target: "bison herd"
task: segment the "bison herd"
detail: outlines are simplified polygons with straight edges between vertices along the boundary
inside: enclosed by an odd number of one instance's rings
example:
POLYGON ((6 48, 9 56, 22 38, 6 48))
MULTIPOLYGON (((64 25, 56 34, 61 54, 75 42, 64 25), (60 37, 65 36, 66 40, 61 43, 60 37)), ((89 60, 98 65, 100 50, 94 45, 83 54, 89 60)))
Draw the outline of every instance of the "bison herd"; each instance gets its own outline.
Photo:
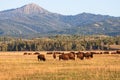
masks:
POLYGON ((59 56, 59 60, 75 60, 77 58, 81 59, 80 60, 93 58, 93 54, 92 53, 88 53, 78 52, 77 53, 73 52, 68 52, 70 53, 61 53, 59 56))
MULTIPOLYGON (((93 58, 93 53, 87 53, 89 52, 85 53, 81 52, 74 53, 76 52, 63 53, 65 52, 50 52, 46 53, 52 55, 53 59, 56 59, 58 56, 59 60, 75 60, 75 58, 80 58, 78 59, 83 60, 84 58, 87 59, 93 58)), ((42 61, 46 61, 45 55, 44 54, 40 54, 37 56, 38 60, 42 61)))
MULTIPOLYGON (((69 52, 67 53, 54 51, 50 52, 47 52, 46 55, 50 55, 54 58, 52 59, 57 59, 58 58, 60 60, 75 60, 77 58, 81 60, 88 59, 94 58, 93 57, 93 55, 96 54, 120 54, 120 50, 115 51, 117 52, 111 52, 107 51, 101 52, 89 52, 91 51, 85 52, 69 52)), ((24 55, 37 55, 38 62, 39 61, 46 61, 46 59, 45 54, 41 54, 38 52, 34 52, 36 53, 24 53, 24 55)))
POLYGON ((33 53, 29 53, 26 52, 22 55, 39 55, 41 53, 37 52, 33 53))

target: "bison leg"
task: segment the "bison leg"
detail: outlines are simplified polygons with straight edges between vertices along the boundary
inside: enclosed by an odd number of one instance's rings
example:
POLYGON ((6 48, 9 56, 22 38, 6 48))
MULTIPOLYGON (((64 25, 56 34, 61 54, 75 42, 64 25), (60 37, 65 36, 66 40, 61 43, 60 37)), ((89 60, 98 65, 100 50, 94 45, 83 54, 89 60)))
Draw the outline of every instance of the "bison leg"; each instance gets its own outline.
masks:
POLYGON ((40 57, 39 59, 38 57, 38 61, 41 61, 40 57))
POLYGON ((45 57, 44 59, 43 57, 43 61, 46 61, 45 57))

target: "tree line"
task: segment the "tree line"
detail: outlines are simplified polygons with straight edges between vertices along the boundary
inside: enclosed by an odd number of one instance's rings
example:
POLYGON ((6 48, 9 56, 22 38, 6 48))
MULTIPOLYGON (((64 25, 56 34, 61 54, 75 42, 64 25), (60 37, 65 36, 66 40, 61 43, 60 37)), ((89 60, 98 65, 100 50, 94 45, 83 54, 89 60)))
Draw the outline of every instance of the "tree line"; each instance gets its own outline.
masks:
POLYGON ((86 36, 70 35, 55 35, 57 36, 52 36, 44 37, 29 39, 16 38, 6 37, 0 37, 0 51, 71 51, 88 50, 110 50, 110 45, 120 45, 120 36, 113 37, 109 36, 93 35, 86 36))

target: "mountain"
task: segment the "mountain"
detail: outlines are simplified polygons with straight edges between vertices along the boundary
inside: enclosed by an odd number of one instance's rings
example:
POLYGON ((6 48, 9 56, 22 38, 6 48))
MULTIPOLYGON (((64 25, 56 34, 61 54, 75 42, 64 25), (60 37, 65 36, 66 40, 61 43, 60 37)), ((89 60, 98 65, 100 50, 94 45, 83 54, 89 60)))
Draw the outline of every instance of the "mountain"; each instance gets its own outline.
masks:
POLYGON ((97 15, 88 13, 84 13, 76 15, 69 15, 67 16, 55 13, 50 12, 44 9, 38 5, 34 4, 35 3, 32 3, 28 4, 16 9, 7 10, 3 11, 0 12, 0 35, 3 36, 7 35, 12 36, 21 36, 21 35, 25 36, 32 35, 32 36, 37 35, 46 35, 63 34, 97 34, 114 35, 112 36, 120 35, 120 19, 119 17, 115 17, 106 15, 97 15))
POLYGON ((83 14, 79 14, 74 16, 68 16, 62 17, 62 20, 67 23, 68 23, 73 26, 75 26, 71 28, 66 30, 66 33, 79 34, 87 34, 85 35, 90 34, 101 34, 113 36, 120 35, 120 17, 116 17, 105 15, 98 15, 87 13, 81 13, 83 14))

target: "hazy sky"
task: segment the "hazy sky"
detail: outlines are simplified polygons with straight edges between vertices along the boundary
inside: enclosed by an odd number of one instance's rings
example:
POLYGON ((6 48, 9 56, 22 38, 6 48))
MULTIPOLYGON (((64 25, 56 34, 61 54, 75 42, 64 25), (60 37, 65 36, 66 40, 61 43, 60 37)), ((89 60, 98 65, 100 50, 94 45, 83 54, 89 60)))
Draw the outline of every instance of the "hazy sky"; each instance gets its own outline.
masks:
POLYGON ((98 14, 108 15, 115 16, 119 16, 120 18, 120 0, 0 0, 0 11, 1 11, 9 9, 17 8, 22 6, 26 4, 32 3, 36 3, 37 4, 43 8, 48 10, 48 11, 62 14, 67 15, 73 15, 78 14, 84 12, 98 14))

